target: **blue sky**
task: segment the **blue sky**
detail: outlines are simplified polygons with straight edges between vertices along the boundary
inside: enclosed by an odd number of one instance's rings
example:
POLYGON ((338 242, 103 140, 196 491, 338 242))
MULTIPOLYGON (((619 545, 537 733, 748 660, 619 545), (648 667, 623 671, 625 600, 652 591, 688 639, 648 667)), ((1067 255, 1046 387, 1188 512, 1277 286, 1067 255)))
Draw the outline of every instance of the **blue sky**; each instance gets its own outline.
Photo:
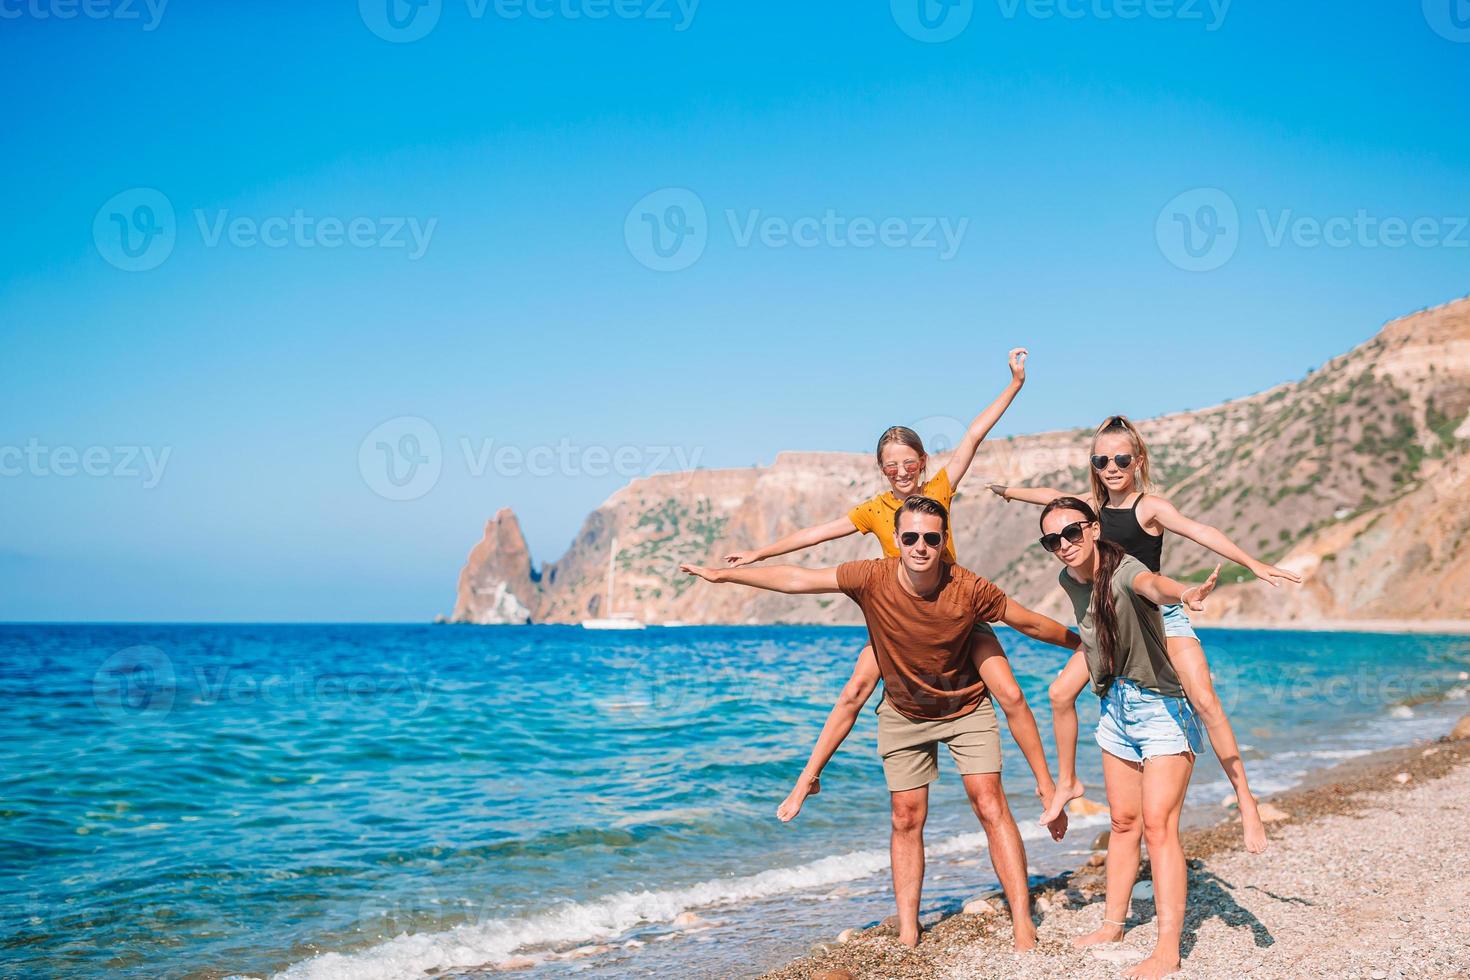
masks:
POLYGON ((998 434, 1085 425, 1114 410, 1142 416, 1207 405, 1288 380, 1372 335, 1385 320, 1470 292, 1470 12, 1439 0, 1391 5, 1153 0, 1004 0, 881 4, 778 4, 636 0, 438 0, 388 25, 386 0, 349 3, 164 4, 7 0, 0 4, 6 147, 0 258, 0 619, 423 620, 451 608, 456 574, 488 515, 513 506, 539 562, 559 557, 587 513, 625 480, 598 452, 623 450, 622 471, 694 461, 709 468, 769 462, 780 449, 865 450, 886 424, 975 413, 1005 381, 1004 350, 1030 345, 1032 378, 998 434), (385 454, 429 460, 402 487, 385 478, 385 454))

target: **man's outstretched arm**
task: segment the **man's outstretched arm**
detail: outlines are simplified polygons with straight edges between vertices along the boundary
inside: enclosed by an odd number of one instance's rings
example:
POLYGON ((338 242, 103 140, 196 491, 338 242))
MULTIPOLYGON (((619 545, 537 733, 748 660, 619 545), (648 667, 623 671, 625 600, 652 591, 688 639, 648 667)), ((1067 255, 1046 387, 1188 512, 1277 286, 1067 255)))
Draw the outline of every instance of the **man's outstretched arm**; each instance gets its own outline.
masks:
POLYGON ((1076 650, 1081 643, 1078 635, 1068 630, 1056 621, 1033 611, 1008 598, 1001 619, 1005 624, 1035 639, 1071 650, 1076 650))
POLYGON ((719 569, 685 564, 680 566, 683 571, 715 584, 732 583, 788 594, 815 594, 839 592, 836 567, 820 568, 807 568, 791 565, 779 565, 760 567, 751 566, 719 569))

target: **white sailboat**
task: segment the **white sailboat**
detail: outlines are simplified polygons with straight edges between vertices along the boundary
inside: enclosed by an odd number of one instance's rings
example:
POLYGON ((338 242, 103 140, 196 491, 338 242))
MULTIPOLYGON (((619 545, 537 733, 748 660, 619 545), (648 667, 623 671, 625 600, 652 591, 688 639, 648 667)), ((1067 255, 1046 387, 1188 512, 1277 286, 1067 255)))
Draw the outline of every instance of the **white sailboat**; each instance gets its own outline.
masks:
POLYGON ((645 624, 640 621, 631 613, 614 613, 612 600, 614 577, 614 564, 618 549, 617 537, 613 537, 611 545, 607 575, 605 608, 609 614, 605 617, 582 620, 581 625, 584 629, 607 630, 645 630, 645 624))

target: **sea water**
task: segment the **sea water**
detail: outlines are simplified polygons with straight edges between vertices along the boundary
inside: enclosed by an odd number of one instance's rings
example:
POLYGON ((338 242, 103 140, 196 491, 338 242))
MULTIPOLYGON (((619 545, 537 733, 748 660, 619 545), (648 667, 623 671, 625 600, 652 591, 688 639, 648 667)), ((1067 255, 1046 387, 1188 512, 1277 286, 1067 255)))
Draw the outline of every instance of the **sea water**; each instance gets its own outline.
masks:
MULTIPOLYGON (((783 825, 775 817, 865 639, 860 628, 670 628, 614 633, 559 627, 496 628, 368 625, 0 625, 0 976, 346 978, 484 977, 510 965, 533 977, 750 977, 804 953, 812 943, 890 914, 887 796, 875 750, 875 696, 798 819, 783 825)), ((1378 748, 1441 736, 1470 705, 1470 638, 1202 630, 1201 636, 1258 792, 1287 788, 1311 769, 1378 748)), ((930 918, 996 886, 982 835, 945 754, 930 806, 924 911, 930 918)), ((1081 819, 1061 845, 1036 826, 1035 784, 1010 738, 1005 738, 1005 782, 1037 875, 1077 866, 1106 817, 1081 819)), ((1046 689, 1065 655, 1003 629, 999 633, 1052 752, 1046 689)), ((1229 790, 1212 756, 1201 756, 1189 800, 1198 814, 1217 815, 1229 790)), ((1098 750, 1090 740, 1097 699, 1082 695, 1081 773, 1102 799, 1098 750)))

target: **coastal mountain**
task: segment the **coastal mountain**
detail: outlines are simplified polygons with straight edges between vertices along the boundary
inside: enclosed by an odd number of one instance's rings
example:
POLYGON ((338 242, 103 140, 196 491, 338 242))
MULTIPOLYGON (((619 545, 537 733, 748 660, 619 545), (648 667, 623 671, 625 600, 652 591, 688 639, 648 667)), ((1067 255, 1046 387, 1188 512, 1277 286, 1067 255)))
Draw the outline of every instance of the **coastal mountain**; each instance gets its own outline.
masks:
MULTIPOLYGON (((1304 586, 1274 589, 1227 565, 1206 619, 1242 623, 1466 619, 1470 589, 1470 298, 1390 322, 1376 336, 1302 379, 1213 407, 1138 422, 1151 450, 1156 487, 1191 517, 1218 526, 1253 554, 1304 574, 1304 586)), ((589 515, 565 556, 536 569, 513 513, 506 508, 490 520, 461 573, 452 623, 571 623, 616 611, 653 623, 861 623, 857 608, 842 596, 784 596, 737 588, 702 586, 677 570, 682 561, 716 565, 720 556, 767 543, 797 528, 832 519, 886 486, 870 454, 783 451, 769 467, 660 474, 631 481, 589 515), (606 569, 613 538, 617 538, 615 610, 604 609, 606 569)), ((1037 508, 1002 501, 984 489, 987 481, 1085 491, 1090 428, 984 442, 953 508, 960 562, 994 580, 1020 601, 1061 617, 1065 613, 1054 560, 1035 545, 1037 508)), ((779 560, 822 566, 879 554, 872 539, 856 534, 779 560)), ((1165 572, 1201 581, 1215 561, 1204 549, 1171 536, 1165 546, 1165 572)))

